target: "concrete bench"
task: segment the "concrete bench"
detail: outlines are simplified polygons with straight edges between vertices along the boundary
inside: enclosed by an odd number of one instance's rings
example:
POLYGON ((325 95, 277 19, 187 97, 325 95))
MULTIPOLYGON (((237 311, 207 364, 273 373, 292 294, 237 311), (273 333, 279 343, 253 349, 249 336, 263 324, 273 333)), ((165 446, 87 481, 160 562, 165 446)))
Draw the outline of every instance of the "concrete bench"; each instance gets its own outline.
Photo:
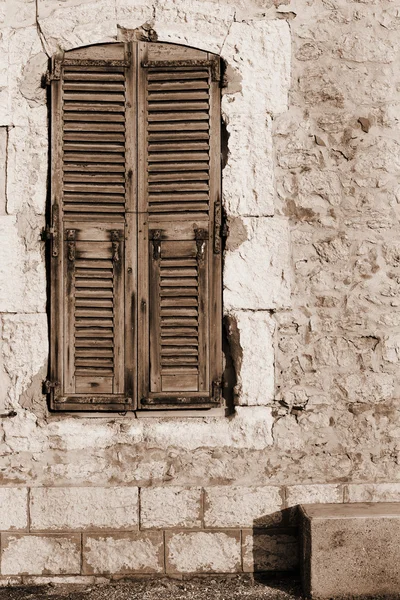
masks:
POLYGON ((349 595, 359 596, 400 595, 400 503, 356 503, 352 504, 310 504, 301 506, 301 536, 302 542, 301 561, 304 593, 313 598, 338 598, 349 595))

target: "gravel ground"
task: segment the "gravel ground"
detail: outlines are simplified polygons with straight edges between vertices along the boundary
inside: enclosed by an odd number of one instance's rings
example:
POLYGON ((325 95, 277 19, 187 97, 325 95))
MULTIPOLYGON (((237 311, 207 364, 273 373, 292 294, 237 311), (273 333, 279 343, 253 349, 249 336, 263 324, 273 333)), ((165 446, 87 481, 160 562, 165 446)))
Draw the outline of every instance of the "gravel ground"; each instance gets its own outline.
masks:
MULTIPOLYGON (((192 579, 188 581, 165 579, 150 579, 143 581, 116 582, 98 585, 48 585, 0 588, 0 600, 304 600, 299 582, 275 579, 264 582, 253 582, 250 577, 239 576, 230 578, 206 579, 192 579)), ((400 595, 387 597, 375 596, 369 596, 368 600, 399 600, 400 595)), ((347 596, 345 600, 367 600, 366 598, 347 596)))
POLYGON ((234 578, 200 579, 187 581, 166 579, 156 580, 135 581, 86 586, 78 585, 52 585, 0 588, 0 600, 301 600, 300 586, 296 582, 275 580, 264 583, 254 582, 248 577, 232 577, 234 578))

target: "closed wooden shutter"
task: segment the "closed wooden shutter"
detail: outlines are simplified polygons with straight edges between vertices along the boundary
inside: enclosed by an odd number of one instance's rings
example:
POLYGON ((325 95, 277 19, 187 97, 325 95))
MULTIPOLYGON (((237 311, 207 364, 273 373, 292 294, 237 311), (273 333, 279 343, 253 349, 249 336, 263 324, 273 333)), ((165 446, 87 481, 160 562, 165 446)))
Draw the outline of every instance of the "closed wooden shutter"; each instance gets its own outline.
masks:
POLYGON ((142 408, 210 407, 218 404, 221 369, 221 280, 219 237, 220 193, 219 164, 220 160, 218 58, 201 51, 167 44, 141 44, 139 51, 139 212, 139 252, 141 313, 139 321, 139 335, 141 358, 139 365, 139 397, 142 408))
POLYGON ((97 45, 67 52, 54 58, 51 75, 52 95, 52 191, 51 223, 48 235, 51 239, 51 353, 49 387, 52 408, 60 410, 107 410, 193 408, 211 408, 219 405, 222 367, 221 330, 220 157, 219 57, 178 45, 135 42, 97 45))
POLYGON ((130 329, 125 327, 130 315, 125 306, 125 267, 125 254, 127 227, 126 212, 130 199, 130 187, 127 160, 127 121, 126 108, 130 91, 126 88, 132 66, 132 55, 122 43, 76 50, 54 59, 52 74, 52 159, 52 291, 51 304, 52 326, 51 335, 52 407, 63 410, 123 410, 133 406, 133 386, 126 364, 125 348, 130 329))

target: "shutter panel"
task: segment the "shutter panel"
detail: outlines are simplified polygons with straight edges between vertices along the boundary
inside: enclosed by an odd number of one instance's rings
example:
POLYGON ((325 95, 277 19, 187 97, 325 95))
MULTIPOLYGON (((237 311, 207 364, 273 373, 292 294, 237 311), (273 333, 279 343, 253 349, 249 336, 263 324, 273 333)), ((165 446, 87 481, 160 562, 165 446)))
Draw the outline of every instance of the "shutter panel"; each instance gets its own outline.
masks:
POLYGON ((52 78, 52 154, 52 218, 53 222, 51 315, 55 327, 52 332, 51 365, 52 407, 61 410, 125 410, 133 405, 133 387, 129 369, 125 368, 125 345, 134 347, 131 339, 126 345, 125 321, 129 321, 130 311, 125 311, 124 295, 130 284, 126 280, 126 253, 131 264, 130 249, 125 253, 126 213, 131 201, 131 188, 126 148, 128 127, 126 106, 133 91, 127 84, 131 75, 128 50, 122 43, 74 50, 54 59, 52 78))
POLYGON ((218 223, 220 212, 220 180, 219 169, 220 139, 218 67, 219 58, 204 52, 167 44, 140 44, 139 51, 139 248, 141 313, 139 320, 139 397, 142 408, 213 407, 220 403, 221 349, 221 273, 218 223))

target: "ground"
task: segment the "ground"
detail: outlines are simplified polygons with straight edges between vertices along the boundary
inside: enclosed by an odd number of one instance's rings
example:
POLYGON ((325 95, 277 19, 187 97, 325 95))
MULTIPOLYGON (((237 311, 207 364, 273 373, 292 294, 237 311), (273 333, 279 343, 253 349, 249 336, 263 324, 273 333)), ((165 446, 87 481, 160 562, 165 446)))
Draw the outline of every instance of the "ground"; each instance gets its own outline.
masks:
POLYGON ((47 585, 6 588, 0 589, 0 600, 240 600, 298 600, 302 598, 298 582, 289 581, 271 580, 266 583, 254 582, 248 577, 234 577, 229 579, 223 578, 184 581, 167 579, 121 582, 97 585, 47 585))
MULTIPOLYGON (((229 578, 221 577, 202 579, 193 579, 189 581, 166 579, 148 579, 143 581, 137 580, 94 585, 43 585, 6 588, 0 589, 0 600, 304 600, 299 582, 288 579, 271 579, 267 581, 253 581, 249 576, 235 576, 229 578)), ((400 595, 385 597, 369 597, 369 600, 400 600, 400 595)), ((356 598, 349 596, 345 600, 367 600, 367 598, 356 598)))

